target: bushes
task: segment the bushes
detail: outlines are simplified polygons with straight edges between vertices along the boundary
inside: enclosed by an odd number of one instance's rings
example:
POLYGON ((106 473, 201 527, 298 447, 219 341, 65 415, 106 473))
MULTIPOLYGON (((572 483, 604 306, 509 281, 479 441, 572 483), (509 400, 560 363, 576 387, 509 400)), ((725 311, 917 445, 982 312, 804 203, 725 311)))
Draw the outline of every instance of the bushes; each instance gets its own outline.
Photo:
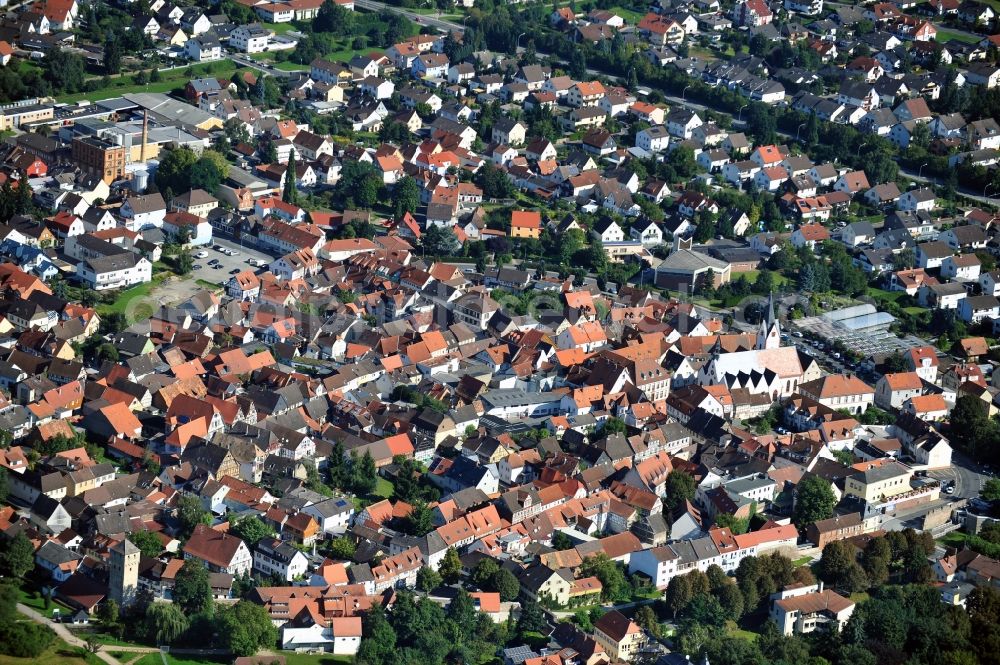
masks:
POLYGON ((27 621, 0 625, 0 653, 13 657, 24 658, 37 658, 55 641, 55 633, 46 626, 27 621))
POLYGON ((9 584, 2 584, 0 588, 0 654, 22 658, 36 658, 50 646, 55 638, 54 632, 46 626, 40 625, 30 621, 17 621, 17 613, 16 606, 19 595, 16 588, 9 584))

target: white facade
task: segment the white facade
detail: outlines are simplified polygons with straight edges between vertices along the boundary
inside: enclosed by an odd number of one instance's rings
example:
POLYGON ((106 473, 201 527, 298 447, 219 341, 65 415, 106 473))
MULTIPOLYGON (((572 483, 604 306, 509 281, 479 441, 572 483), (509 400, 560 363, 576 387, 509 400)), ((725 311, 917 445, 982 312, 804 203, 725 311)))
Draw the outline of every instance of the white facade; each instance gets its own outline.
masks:
POLYGON ((234 49, 244 53, 252 54, 266 51, 271 36, 270 32, 259 25, 238 26, 231 34, 229 43, 234 49))

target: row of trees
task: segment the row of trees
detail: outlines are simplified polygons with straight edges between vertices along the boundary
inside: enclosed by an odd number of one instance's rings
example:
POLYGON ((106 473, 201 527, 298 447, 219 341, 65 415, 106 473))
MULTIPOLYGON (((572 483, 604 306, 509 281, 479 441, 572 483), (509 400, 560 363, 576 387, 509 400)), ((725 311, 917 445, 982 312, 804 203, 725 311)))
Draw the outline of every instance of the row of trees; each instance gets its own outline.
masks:
POLYGON ((883 585, 891 580, 898 582, 924 583, 932 580, 932 571, 927 557, 935 551, 935 543, 931 534, 908 529, 904 531, 892 531, 880 537, 872 539, 859 554, 857 547, 846 541, 835 541, 826 545, 817 568, 817 574, 821 580, 848 593, 862 591, 883 585))
POLYGON ((738 621, 743 615, 753 613, 775 592, 793 582, 808 584, 814 583, 811 573, 807 567, 795 567, 788 558, 777 554, 765 556, 744 558, 737 570, 734 578, 729 576, 717 565, 710 566, 706 572, 695 571, 671 579, 665 595, 666 606, 673 618, 679 621, 682 627, 690 627, 697 624, 723 626, 726 620, 738 621))
MULTIPOLYGON (((506 644, 516 630, 507 624, 495 624, 489 616, 477 611, 471 597, 461 589, 447 609, 426 597, 418 598, 409 591, 400 592, 390 614, 377 605, 364 617, 364 637, 357 658, 361 665, 437 665, 445 663, 461 663, 484 662, 494 656, 498 645, 506 644)), ((536 605, 524 608, 516 632, 523 634, 544 627, 544 618, 536 605)))
POLYGON ((336 442, 329 458, 328 472, 331 487, 337 490, 349 492, 362 497, 371 495, 376 488, 378 480, 377 472, 374 460, 369 452, 365 451, 363 455, 358 456, 356 451, 351 451, 350 455, 346 455, 342 442, 336 442))

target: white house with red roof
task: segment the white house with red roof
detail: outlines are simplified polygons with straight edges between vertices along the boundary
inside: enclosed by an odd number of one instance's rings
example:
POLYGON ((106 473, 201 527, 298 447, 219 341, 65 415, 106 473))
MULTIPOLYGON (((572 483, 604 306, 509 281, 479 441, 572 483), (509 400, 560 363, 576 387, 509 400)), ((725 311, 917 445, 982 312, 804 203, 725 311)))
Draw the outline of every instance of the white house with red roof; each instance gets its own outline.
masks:
POLYGON ((736 4, 733 10, 732 16, 735 23, 740 26, 757 27, 771 23, 774 15, 764 0, 743 0, 736 4))
POLYGON ((205 525, 198 525, 184 546, 183 556, 185 560, 196 560, 201 562, 212 571, 236 575, 250 572, 253 562, 252 554, 246 544, 237 536, 213 529, 205 525))

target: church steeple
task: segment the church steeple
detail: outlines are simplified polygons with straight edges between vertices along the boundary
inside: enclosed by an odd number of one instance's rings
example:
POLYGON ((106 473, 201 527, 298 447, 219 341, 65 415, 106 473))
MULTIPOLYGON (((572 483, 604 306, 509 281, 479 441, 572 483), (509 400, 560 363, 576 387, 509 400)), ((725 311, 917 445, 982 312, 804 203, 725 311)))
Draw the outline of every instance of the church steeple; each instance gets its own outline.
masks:
POLYGON ((767 311, 761 322, 758 330, 755 348, 759 350, 764 349, 780 348, 781 331, 779 322, 775 314, 773 292, 769 294, 767 305, 767 311))

